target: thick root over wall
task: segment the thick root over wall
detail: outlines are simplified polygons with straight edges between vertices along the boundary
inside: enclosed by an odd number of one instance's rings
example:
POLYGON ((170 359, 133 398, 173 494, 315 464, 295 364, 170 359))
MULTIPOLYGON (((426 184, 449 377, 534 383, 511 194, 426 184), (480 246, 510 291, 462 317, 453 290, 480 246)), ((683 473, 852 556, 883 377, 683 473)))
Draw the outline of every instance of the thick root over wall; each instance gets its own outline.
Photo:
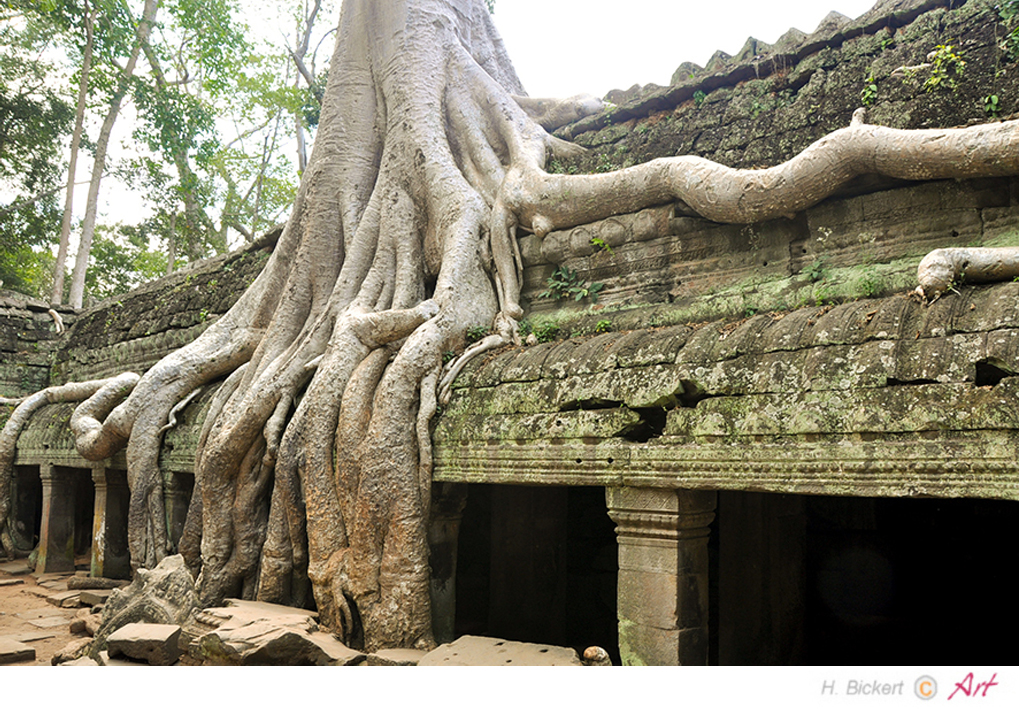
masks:
MULTIPOLYGON (((549 129, 549 101, 516 100, 522 89, 481 0, 345 0, 316 142, 287 226, 263 272, 237 304, 198 339, 151 368, 108 416, 110 397, 86 404, 79 444, 84 457, 103 458, 126 440, 132 497, 128 536, 134 565, 152 567, 168 551, 157 463, 161 434, 174 407, 208 381, 222 380, 205 419, 197 454, 195 491, 180 549, 197 578, 205 605, 233 595, 295 605, 317 604, 322 620, 348 641, 368 648, 431 646, 427 525, 431 481, 430 424, 441 382, 444 393, 463 360, 442 371, 442 352, 462 349, 467 328, 493 324, 496 333, 464 355, 470 357, 516 338, 522 265, 516 243, 517 229, 546 232, 678 199, 715 221, 749 222, 804 210, 863 172, 918 179, 1019 173, 1019 123, 1003 123, 957 130, 905 132, 865 125, 860 121, 821 140, 788 162, 765 171, 733 170, 692 156, 660 160, 611 174, 584 176, 549 175, 543 169, 548 156, 574 148, 550 136, 524 109, 539 111, 549 129)), ((574 116, 597 107, 589 101, 574 101, 559 113, 574 116)))

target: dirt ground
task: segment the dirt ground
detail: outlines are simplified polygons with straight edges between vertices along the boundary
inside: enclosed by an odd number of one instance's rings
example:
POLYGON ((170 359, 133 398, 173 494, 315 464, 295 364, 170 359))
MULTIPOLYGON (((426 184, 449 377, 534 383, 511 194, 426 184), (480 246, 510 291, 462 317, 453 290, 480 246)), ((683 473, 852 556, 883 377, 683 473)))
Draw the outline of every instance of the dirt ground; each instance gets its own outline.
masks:
POLYGON ((50 665, 52 657, 70 642, 78 637, 70 633, 70 624, 78 608, 60 608, 48 602, 47 598, 66 589, 66 580, 71 574, 54 574, 38 575, 30 572, 25 561, 6 561, 0 555, 0 638, 9 637, 29 645, 37 651, 35 661, 7 664, 2 666, 50 665))

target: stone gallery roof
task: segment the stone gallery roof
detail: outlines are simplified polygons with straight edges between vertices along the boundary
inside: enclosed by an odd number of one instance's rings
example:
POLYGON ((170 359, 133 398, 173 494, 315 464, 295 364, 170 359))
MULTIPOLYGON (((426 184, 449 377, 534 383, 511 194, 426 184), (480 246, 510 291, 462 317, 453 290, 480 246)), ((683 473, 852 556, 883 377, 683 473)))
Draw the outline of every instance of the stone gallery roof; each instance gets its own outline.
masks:
POLYGON ((1019 475, 1016 398, 1019 388, 1019 284, 1009 283, 990 287, 968 288, 926 307, 910 296, 900 296, 753 317, 741 322, 723 322, 604 334, 503 351, 463 373, 435 431, 435 479, 446 481, 754 490, 796 493, 909 496, 968 496, 1019 499, 1019 475))

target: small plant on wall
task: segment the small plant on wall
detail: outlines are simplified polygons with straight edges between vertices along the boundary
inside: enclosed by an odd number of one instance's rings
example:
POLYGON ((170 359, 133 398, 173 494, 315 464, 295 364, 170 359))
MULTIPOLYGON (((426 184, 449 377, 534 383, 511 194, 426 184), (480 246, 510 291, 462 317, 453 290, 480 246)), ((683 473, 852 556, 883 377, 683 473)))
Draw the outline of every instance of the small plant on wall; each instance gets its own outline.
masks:
POLYGON ((590 298, 592 304, 597 303, 599 292, 604 288, 604 283, 587 283, 581 279, 575 270, 571 270, 566 266, 559 266, 547 280, 547 289, 538 295, 539 297, 559 300, 571 296, 576 302, 586 298, 590 298))

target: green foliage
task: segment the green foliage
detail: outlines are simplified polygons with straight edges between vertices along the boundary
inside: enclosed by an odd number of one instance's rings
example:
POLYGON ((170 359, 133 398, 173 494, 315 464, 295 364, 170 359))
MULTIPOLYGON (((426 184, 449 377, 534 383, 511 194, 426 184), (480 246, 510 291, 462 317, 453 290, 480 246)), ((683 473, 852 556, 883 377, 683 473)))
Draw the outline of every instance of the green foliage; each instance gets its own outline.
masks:
POLYGON ((692 97, 696 108, 700 108, 706 100, 706 93, 701 90, 696 90, 692 97))
POLYGON ((590 243, 600 251, 612 255, 614 252, 611 246, 605 242, 602 238, 596 236, 591 238, 590 243))
POLYGON ((867 298, 875 297, 879 295, 885 290, 887 286, 884 279, 874 269, 868 268, 855 283, 855 288, 859 296, 867 298))
POLYGON ((599 320, 596 324, 595 329, 596 333, 605 333, 611 331, 611 321, 607 320, 599 320))
POLYGON ((147 281, 160 277, 166 271, 166 255, 157 250, 151 250, 149 240, 153 234, 150 226, 129 226, 119 225, 115 227, 99 226, 96 231, 91 254, 92 262, 86 274, 86 299, 93 302, 117 296, 147 281))
POLYGON ((813 262, 802 271, 808 278, 810 282, 815 283, 825 279, 830 274, 830 268, 827 257, 820 257, 813 262))
POLYGON ((495 4, 496 0, 485 0, 486 6, 490 14, 494 14, 495 10, 495 4))
POLYGON ((575 270, 571 270, 566 266, 559 266, 547 280, 547 289, 538 296, 558 300, 567 297, 572 297, 576 302, 589 297, 592 303, 597 303, 599 293, 604 287, 604 283, 587 283, 580 278, 575 270))
POLYGON ((991 118, 996 119, 1000 117, 1002 111, 998 95, 992 95, 984 96, 983 103, 983 109, 990 119, 991 118))
POLYGON ((930 76, 924 81, 923 90, 930 92, 946 87, 951 90, 956 87, 956 79, 962 76, 966 62, 962 58, 961 53, 956 53, 952 44, 938 45, 935 50, 928 55, 928 59, 932 64, 930 76))
POLYGON ((999 15, 1006 28, 1006 34, 1001 43, 1001 48, 1012 61, 1019 59, 1019 0, 1003 0, 997 7, 999 15))
POLYGON ((861 101, 864 106, 869 106, 875 103, 878 92, 878 88, 875 80, 872 76, 867 78, 865 85, 861 93, 861 101))
POLYGON ((484 326, 475 326, 468 329, 465 336, 468 343, 473 343, 479 341, 488 335, 491 331, 490 327, 484 326))
POLYGON ((445 365, 452 361, 456 357, 456 353, 450 350, 443 352, 442 358, 442 364, 445 365))
POLYGON ((555 340, 559 334, 559 328, 556 324, 546 322, 538 325, 533 328, 533 332, 539 343, 546 343, 555 340))

